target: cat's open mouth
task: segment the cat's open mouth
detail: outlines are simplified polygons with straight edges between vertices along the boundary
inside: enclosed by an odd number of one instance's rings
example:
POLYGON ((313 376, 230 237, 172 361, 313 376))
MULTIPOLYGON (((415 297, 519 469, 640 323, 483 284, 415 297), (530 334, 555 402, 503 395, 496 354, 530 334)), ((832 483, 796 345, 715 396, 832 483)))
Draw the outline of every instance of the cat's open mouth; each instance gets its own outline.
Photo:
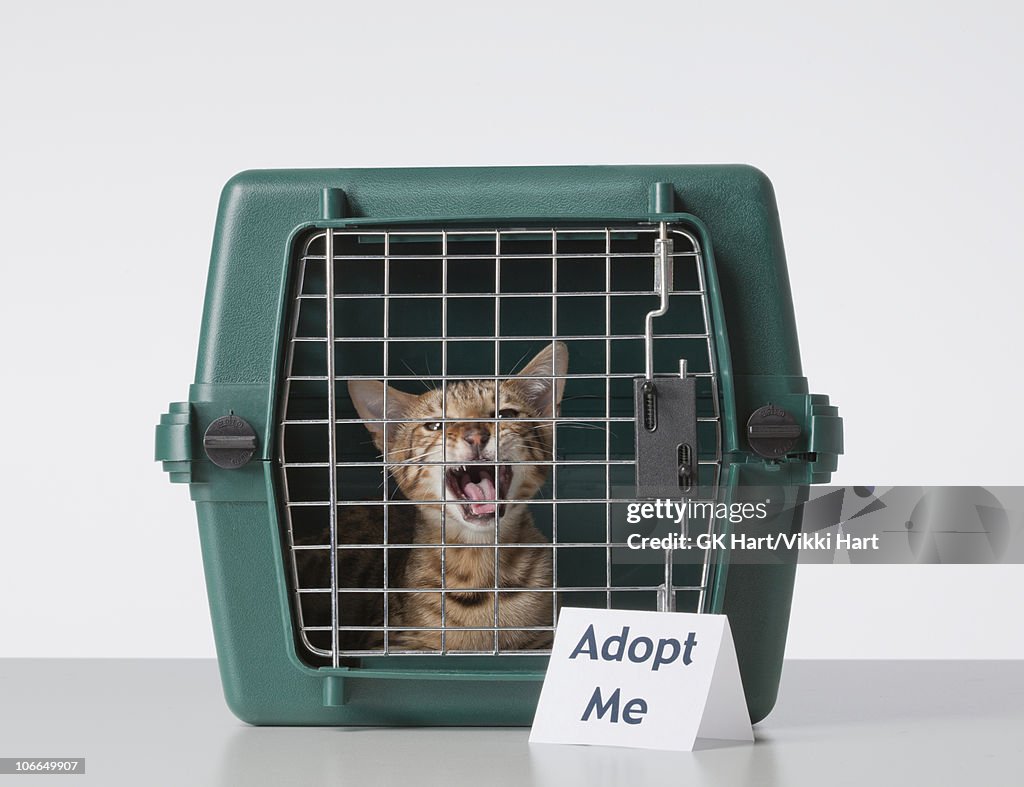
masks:
POLYGON ((493 502, 505 498, 511 485, 512 469, 510 465, 466 465, 447 468, 445 476, 449 499, 460 501, 463 517, 468 523, 483 524, 493 523, 496 509, 499 516, 504 513, 505 503, 493 502))

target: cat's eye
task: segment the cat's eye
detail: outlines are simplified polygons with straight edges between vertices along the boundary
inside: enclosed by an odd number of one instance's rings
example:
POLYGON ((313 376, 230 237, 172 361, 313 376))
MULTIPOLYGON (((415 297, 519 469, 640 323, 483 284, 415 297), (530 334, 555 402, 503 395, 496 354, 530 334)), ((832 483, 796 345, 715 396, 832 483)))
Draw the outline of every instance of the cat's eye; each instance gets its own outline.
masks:
POLYGON ((504 408, 499 411, 498 416, 500 418, 517 418, 520 414, 518 410, 510 408, 504 408))
POLYGON ((442 426, 442 422, 432 422, 424 424, 424 428, 430 431, 436 431, 440 430, 442 426))

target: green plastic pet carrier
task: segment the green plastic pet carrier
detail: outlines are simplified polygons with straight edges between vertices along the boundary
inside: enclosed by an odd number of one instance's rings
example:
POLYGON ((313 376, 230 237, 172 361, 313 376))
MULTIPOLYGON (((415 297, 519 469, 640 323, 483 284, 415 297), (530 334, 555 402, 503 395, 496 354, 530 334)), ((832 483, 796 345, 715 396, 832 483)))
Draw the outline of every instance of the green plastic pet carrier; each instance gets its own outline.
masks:
MULTIPOLYGON (((566 606, 726 613, 731 621, 750 717, 756 723, 772 710, 780 675, 796 566, 735 561, 724 550, 646 552, 629 548, 628 503, 651 497, 731 502, 770 487, 777 501, 760 533, 800 530, 797 502, 810 484, 828 481, 842 450, 842 421, 826 396, 810 394, 802 370, 774 191, 764 174, 747 166, 615 166, 603 167, 299 170, 242 172, 226 185, 220 201, 195 378, 187 401, 172 404, 156 429, 156 456, 175 483, 187 483, 196 506, 218 658, 227 702, 237 717, 254 724, 357 725, 529 725, 534 714, 558 610, 566 606)), ((734 526, 709 509, 684 523, 690 532, 723 533, 734 526)))

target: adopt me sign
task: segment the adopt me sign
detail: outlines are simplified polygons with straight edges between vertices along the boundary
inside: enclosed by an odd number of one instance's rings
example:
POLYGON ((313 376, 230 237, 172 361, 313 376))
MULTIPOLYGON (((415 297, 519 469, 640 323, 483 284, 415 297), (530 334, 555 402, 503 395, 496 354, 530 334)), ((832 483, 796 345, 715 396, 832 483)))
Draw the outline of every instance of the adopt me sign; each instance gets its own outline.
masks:
POLYGON ((733 639, 727 618, 723 615, 570 608, 561 609, 551 656, 530 737, 530 743, 586 744, 683 751, 691 751, 697 739, 753 740, 733 639))

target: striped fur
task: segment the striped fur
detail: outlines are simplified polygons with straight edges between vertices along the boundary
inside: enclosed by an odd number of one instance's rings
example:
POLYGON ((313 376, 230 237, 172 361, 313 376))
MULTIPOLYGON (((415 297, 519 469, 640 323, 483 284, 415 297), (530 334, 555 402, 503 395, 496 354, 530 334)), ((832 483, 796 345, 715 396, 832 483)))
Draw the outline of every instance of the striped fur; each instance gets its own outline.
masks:
POLYGON ((393 627, 419 627, 438 630, 397 632, 390 635, 389 648, 437 650, 441 648, 442 596, 441 592, 395 592, 396 587, 419 591, 440 590, 444 562, 444 604, 445 650, 527 649, 549 647, 552 633, 524 628, 553 625, 552 548, 534 524, 527 504, 546 481, 548 466, 525 464, 504 465, 512 471, 500 515, 474 516, 463 504, 425 501, 453 500, 452 490, 445 485, 445 468, 461 462, 550 462, 552 425, 546 421, 513 421, 499 423, 475 420, 513 413, 510 417, 547 419, 557 415, 569 360, 565 345, 557 341, 534 357, 519 375, 499 382, 488 380, 448 381, 443 403, 440 389, 414 395, 388 387, 385 424, 385 385, 375 381, 349 381, 349 391, 356 408, 390 467, 403 496, 416 504, 410 548, 388 550, 403 554, 400 567, 389 568, 388 624, 393 627), (496 639, 493 629, 496 621, 503 630, 496 639), (534 592, 508 592, 514 589, 538 589, 534 592), (438 428, 443 409, 444 427, 438 428), (443 543, 446 547, 420 546, 443 543))

